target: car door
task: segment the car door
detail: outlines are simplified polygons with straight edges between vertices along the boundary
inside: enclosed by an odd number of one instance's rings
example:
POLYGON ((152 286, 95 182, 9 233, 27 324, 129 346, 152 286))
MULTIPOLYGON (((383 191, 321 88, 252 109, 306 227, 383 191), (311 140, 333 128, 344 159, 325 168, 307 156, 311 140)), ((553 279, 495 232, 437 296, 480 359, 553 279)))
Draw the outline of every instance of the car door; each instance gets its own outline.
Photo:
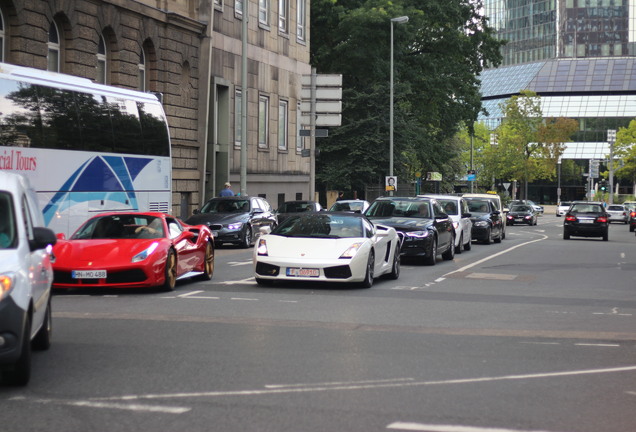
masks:
POLYGON ((464 239, 468 239, 469 241, 472 237, 472 222, 469 216, 465 216, 470 213, 468 207, 467 202, 463 199, 459 199, 460 217, 460 225, 463 233, 464 239))
POLYGON ((449 243, 453 241, 453 228, 452 221, 448 215, 443 210, 437 201, 431 201, 432 210, 434 215, 434 224, 438 232, 438 247, 440 251, 444 251, 449 247, 454 247, 454 244, 449 246, 449 243))
POLYGON ((497 238, 502 236, 503 232, 503 216, 501 212, 497 209, 493 202, 490 202, 490 218, 492 222, 492 227, 491 234, 493 238, 497 238))
POLYGON ((388 236, 384 235, 378 235, 377 227, 365 219, 361 219, 364 227, 365 235, 373 242, 375 251, 374 262, 374 272, 376 275, 381 271, 382 267, 389 258, 391 252, 387 249, 390 245, 388 236))
POLYGON ((166 218, 169 238, 173 241, 173 244, 177 253, 178 273, 179 276, 191 271, 191 269, 197 265, 198 253, 200 254, 195 243, 193 243, 193 239, 177 220, 172 218, 166 218))

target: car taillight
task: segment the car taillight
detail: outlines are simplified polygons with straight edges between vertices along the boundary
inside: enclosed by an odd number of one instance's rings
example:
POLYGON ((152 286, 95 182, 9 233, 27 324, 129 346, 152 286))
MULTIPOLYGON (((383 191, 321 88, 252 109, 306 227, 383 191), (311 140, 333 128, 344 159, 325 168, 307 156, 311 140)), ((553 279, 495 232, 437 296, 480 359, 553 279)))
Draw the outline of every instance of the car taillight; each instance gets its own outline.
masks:
POLYGON ((630 212, 630 217, 635 218, 636 218, 636 213, 635 211, 631 211, 633 212, 630 212))
POLYGON ((577 218, 575 216, 571 215, 566 215, 565 220, 571 222, 573 222, 577 220, 577 218))
POLYGON ((607 217, 603 216, 601 216, 597 218, 597 222, 604 223, 606 223, 608 221, 607 217))

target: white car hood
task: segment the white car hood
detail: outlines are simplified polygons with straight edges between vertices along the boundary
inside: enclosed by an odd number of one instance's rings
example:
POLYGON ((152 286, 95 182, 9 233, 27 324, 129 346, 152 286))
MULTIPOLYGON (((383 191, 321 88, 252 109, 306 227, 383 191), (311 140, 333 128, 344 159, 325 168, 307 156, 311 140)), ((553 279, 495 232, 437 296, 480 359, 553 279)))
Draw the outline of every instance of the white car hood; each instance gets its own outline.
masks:
POLYGON ((266 235, 260 238, 265 239, 267 246, 268 256, 278 258, 284 257, 289 258, 316 259, 338 259, 353 243, 362 242, 369 239, 361 238, 341 238, 337 239, 323 238, 298 238, 286 237, 275 235, 266 235))

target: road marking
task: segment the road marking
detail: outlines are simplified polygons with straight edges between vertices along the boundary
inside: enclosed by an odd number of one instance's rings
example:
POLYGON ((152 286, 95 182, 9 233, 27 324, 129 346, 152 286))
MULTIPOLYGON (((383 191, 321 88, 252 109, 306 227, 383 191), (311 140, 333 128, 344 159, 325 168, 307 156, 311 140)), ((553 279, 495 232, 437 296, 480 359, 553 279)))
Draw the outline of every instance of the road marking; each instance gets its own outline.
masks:
POLYGON ((257 301, 260 299, 250 298, 240 298, 232 297, 231 300, 248 301, 257 301))
POLYGON ((441 277, 437 279, 433 282, 441 282, 445 280, 447 278, 443 277, 441 277))
POLYGON ((592 314, 597 315, 605 315, 624 316, 632 316, 632 314, 619 313, 618 311, 618 307, 613 307, 611 313, 605 313, 595 312, 592 314))
POLYGON ((625 253, 623 252, 620 254, 620 258, 623 259, 625 258, 625 253))
POLYGON ((31 399, 24 397, 15 397, 8 400, 17 401, 27 401, 32 403, 47 404, 61 405, 96 408, 115 409, 142 412, 156 412, 170 414, 181 414, 192 410, 188 407, 175 407, 155 405, 135 404, 127 404, 107 402, 99 402, 87 400, 81 400, 75 401, 71 400, 41 399, 31 399))
POLYGON ((228 262, 228 265, 233 267, 240 266, 249 265, 253 264, 253 261, 251 260, 247 261, 238 262, 232 261, 228 262))
POLYGON ((542 234, 542 238, 533 240, 519 244, 503 250, 497 253, 484 258, 466 266, 443 275, 443 277, 448 277, 448 276, 456 273, 460 273, 483 263, 520 247, 525 246, 530 244, 548 239, 548 236, 542 234))
POLYGON ((254 278, 253 276, 240 280, 228 281, 226 281, 216 282, 221 285, 227 285, 246 284, 252 283, 254 284, 256 283, 254 278))
POLYGON ((520 342, 519 343, 524 344, 528 344, 545 345, 561 345, 561 343, 557 342, 520 342))
POLYGON ((620 345, 618 344, 601 344, 583 343, 576 343, 573 345, 578 346, 586 346, 605 347, 620 347, 620 345))
POLYGON ((250 396, 297 393, 306 393, 334 391, 366 390, 370 389, 415 387, 441 385, 484 383, 502 381, 536 379, 586 375, 636 371, 636 365, 622 367, 599 369, 579 370, 518 375, 511 375, 458 379, 434 381, 408 382, 397 383, 393 382, 387 383, 349 384, 327 386, 323 385, 288 388, 241 390, 227 391, 216 391, 181 393, 129 395, 92 399, 97 400, 127 401, 140 400, 194 398, 228 397, 235 396, 250 396))
POLYGON ((395 382, 414 381, 414 378, 395 378, 397 379, 373 380, 356 381, 346 382, 330 382, 307 384, 309 383, 297 384, 280 384, 266 385, 265 388, 291 388, 296 387, 319 386, 335 386, 357 384, 380 383, 391 382, 395 382))
POLYGON ((508 281, 516 279, 518 275, 508 274, 481 273, 471 273, 464 277, 467 277, 465 278, 480 279, 502 280, 506 280, 508 281))
POLYGON ((412 431, 433 432, 550 432, 548 431, 540 431, 536 430, 530 431, 524 431, 515 429, 499 428, 489 428, 454 425, 445 425, 425 424, 405 422, 396 422, 387 426, 387 429, 391 429, 412 431))

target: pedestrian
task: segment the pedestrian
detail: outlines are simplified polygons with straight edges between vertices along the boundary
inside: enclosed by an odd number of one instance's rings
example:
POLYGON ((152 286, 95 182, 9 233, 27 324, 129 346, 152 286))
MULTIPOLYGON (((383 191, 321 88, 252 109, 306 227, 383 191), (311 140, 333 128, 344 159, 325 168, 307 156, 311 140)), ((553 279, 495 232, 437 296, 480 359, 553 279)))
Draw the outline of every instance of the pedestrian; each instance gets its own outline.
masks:
POLYGON ((233 196, 235 195, 233 191, 231 189, 231 184, 228 182, 227 181, 224 185, 224 189, 221 190, 219 194, 220 197, 226 197, 233 196))
POLYGON ((344 192, 342 191, 341 190, 338 194, 337 202, 338 201, 344 200, 344 192))

